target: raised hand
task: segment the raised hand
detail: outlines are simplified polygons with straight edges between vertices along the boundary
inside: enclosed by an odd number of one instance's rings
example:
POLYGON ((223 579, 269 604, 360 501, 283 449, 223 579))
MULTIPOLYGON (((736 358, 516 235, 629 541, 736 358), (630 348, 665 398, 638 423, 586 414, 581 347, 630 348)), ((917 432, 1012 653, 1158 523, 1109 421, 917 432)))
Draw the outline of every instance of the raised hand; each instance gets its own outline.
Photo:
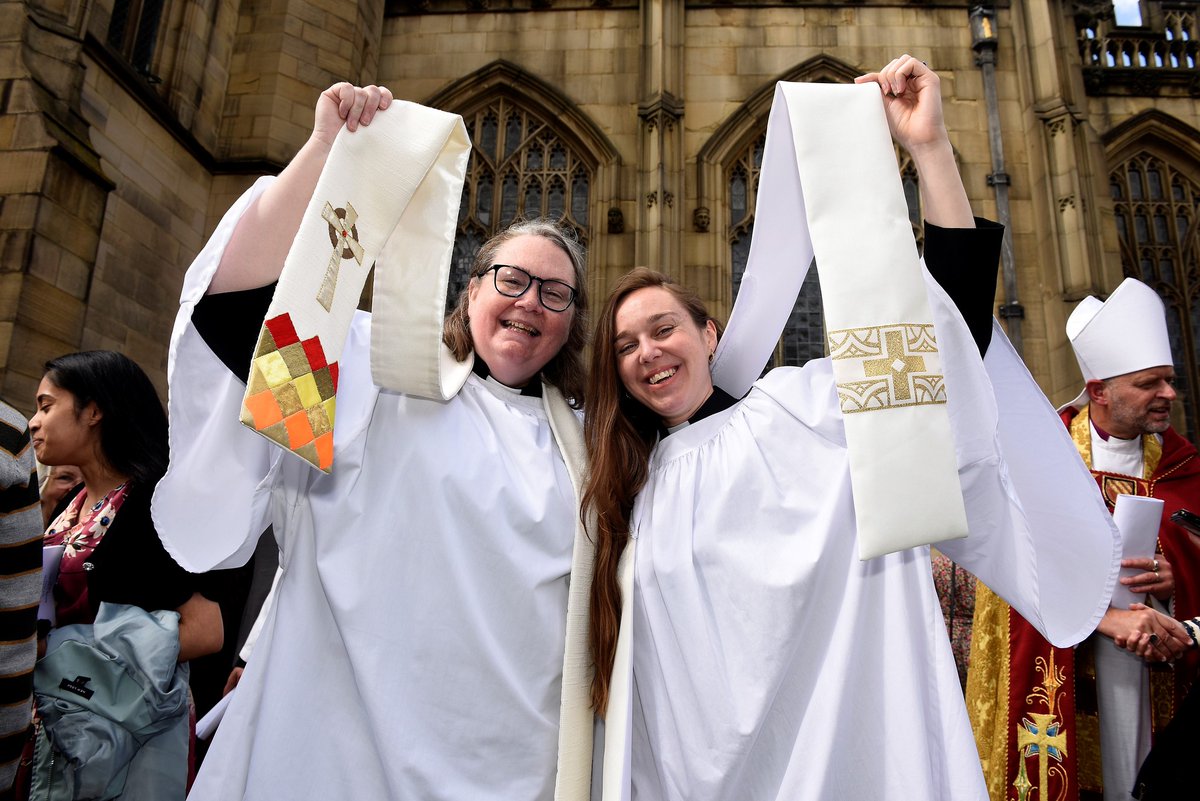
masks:
POLYGON ((924 217, 929 222, 948 228, 974 228, 974 218, 962 183, 944 122, 939 77, 924 63, 907 54, 895 59, 878 71, 855 78, 856 83, 876 83, 882 94, 885 113, 892 136, 912 157, 919 175, 924 217))
POLYGON ((394 97, 386 87, 371 85, 364 87, 358 87, 346 82, 341 82, 330 87, 321 93, 316 106, 314 129, 311 137, 330 145, 343 125, 350 131, 356 131, 360 125, 369 125, 378 111, 388 109, 394 97))
POLYGON ((933 145, 950 144, 944 122, 939 76, 923 62, 906 54, 893 60, 879 71, 855 78, 856 83, 877 82, 883 95, 885 112, 893 138, 916 157, 921 149, 933 145))

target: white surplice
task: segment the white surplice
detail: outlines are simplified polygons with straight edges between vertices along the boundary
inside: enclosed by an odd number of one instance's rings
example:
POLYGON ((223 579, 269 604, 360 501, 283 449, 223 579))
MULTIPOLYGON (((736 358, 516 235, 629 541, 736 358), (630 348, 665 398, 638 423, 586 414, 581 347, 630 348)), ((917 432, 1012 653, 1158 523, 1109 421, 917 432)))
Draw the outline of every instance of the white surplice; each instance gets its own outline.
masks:
POLYGON ((547 801, 554 797, 567 600, 576 514, 575 491, 540 398, 526 397, 472 375, 455 397, 441 403, 378 389, 369 373, 370 316, 357 315, 341 359, 333 475, 322 474, 239 424, 238 411, 244 386, 211 352, 190 322, 191 308, 206 289, 237 219, 261 189, 261 184, 236 204, 190 269, 171 346, 170 399, 172 466, 155 493, 154 515, 165 545, 182 566, 196 571, 244 563, 263 528, 272 523, 281 549, 282 576, 257 646, 192 791, 192 799, 345 799, 547 801))
MULTIPOLYGON (((1129 801, 1141 765, 1151 749, 1151 698, 1147 662, 1117 645, 1109 638, 1096 632, 1089 639, 1094 650, 1097 704, 1100 729, 1101 762, 1105 801, 1129 801)), ((1141 436, 1129 441, 1111 437, 1106 441, 1090 425, 1092 442, 1092 467, 1097 470, 1141 477, 1144 472, 1144 456, 1141 436)))
MULTIPOLYGON (((652 454, 648 482, 636 501, 624 571, 632 571, 632 598, 627 594, 616 670, 613 700, 608 711, 604 798, 672 801, 987 800, 986 791, 931 573, 927 546, 859 561, 843 423, 828 359, 773 371, 733 407, 665 437, 652 454)), ((1055 642, 1077 643, 1099 622, 1116 577, 1120 543, 1065 430, 997 327, 984 363, 949 298, 927 278, 949 388, 949 408, 970 536, 938 547, 1003 594, 1055 642)))

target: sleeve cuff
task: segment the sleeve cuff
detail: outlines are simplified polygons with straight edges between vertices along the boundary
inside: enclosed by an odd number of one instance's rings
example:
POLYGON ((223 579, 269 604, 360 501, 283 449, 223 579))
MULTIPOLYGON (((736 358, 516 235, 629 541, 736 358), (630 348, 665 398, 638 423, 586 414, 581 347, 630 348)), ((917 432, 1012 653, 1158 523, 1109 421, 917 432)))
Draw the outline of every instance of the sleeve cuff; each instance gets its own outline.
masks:
POLYGON ((991 328, 1004 229, 1000 224, 976 217, 976 228, 944 228, 926 221, 924 257, 927 267, 934 278, 944 289, 960 311, 982 355, 986 352, 991 336, 991 328))
POLYGON ((277 282, 259 288, 234 292, 204 295, 195 305, 192 316, 192 323, 205 343, 230 371, 246 383, 259 334, 274 294, 277 282))

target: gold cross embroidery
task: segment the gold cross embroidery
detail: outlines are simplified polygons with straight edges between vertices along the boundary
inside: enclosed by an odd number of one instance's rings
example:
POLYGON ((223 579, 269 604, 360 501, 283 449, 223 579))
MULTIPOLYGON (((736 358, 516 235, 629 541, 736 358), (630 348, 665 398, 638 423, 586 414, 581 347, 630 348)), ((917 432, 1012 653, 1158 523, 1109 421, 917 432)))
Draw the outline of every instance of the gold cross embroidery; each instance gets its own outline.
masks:
POLYGON ((1024 759, 1036 752, 1038 757, 1039 793, 1045 793, 1049 785, 1049 761, 1052 757, 1059 762, 1054 750, 1066 754, 1066 733, 1059 730, 1058 723, 1052 714, 1042 713, 1029 713, 1033 721, 1024 720, 1017 730, 1017 741, 1018 749, 1027 748, 1024 759), (1057 733, 1050 734, 1051 730, 1057 733))
POLYGON ((863 360, 864 374, 869 377, 882 376, 892 376, 895 398, 901 400, 911 399, 910 374, 925 371, 925 361, 923 357, 905 355, 902 332, 893 330, 884 333, 886 354, 885 358, 863 360))
POLYGON ((1056 717, 1055 708, 1058 692, 1064 681, 1063 671, 1054 665, 1054 650, 1051 648, 1048 663, 1045 657, 1036 657, 1035 668, 1044 675, 1041 687, 1035 687, 1027 702, 1040 697, 1047 706, 1049 712, 1031 713, 1017 725, 1017 741, 1018 751, 1025 751, 1019 756, 1020 770, 1017 779, 1014 783, 1021 801, 1025 800, 1032 789, 1037 789, 1039 799, 1045 798, 1048 792, 1051 759, 1061 762, 1067 753, 1066 734, 1061 722, 1056 717), (1029 783, 1025 769, 1025 760, 1036 753, 1038 759, 1038 784, 1035 788, 1029 783))
POLYGON ((334 209, 330 203, 326 202, 321 215, 328 224, 333 251, 323 280, 317 295, 317 300, 327 312, 331 309, 339 270, 342 260, 352 258, 361 266, 364 256, 364 251, 357 237, 356 224, 358 213, 348 201, 344 209, 334 209))

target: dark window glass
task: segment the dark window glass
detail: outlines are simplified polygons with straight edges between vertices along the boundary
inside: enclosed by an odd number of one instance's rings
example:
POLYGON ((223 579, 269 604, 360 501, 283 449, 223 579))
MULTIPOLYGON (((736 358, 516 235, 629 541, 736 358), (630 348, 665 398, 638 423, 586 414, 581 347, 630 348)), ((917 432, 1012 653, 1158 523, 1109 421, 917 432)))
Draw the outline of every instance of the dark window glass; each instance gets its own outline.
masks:
POLYGON ((509 172, 504 178, 501 190, 501 210, 499 223, 501 227, 509 225, 518 215, 518 179, 515 172, 509 172))
POLYGON ((509 115, 506 126, 505 139, 504 156, 506 159, 512 155, 522 143, 523 138, 522 133, 522 117, 518 114, 514 113, 509 115))
POLYGON ((565 201, 565 187, 562 179, 556 176, 551 180, 547 197, 547 210, 551 218, 561 218, 564 214, 566 206, 565 201))
POLYGON ((1161 176, 1158 170, 1154 169, 1147 170, 1147 176, 1149 187, 1149 195, 1150 199, 1155 200, 1163 199, 1163 185, 1161 176))
POLYGON ((464 231, 460 231, 453 246, 451 267, 447 291, 447 311, 451 310, 456 303, 459 295, 465 288, 469 280, 471 267, 476 253, 482 245, 486 238, 482 231, 472 227, 464 231))
POLYGON ((498 125, 495 114, 486 114, 480 124, 481 131, 477 147, 483 152, 494 159, 496 154, 497 134, 498 125))
POLYGON ((571 194, 571 214, 583 226, 588 225, 588 211, 589 181, 587 173, 582 170, 578 170, 572 179, 571 194))
POLYGON ((158 35, 163 14, 165 0, 115 0, 106 39, 109 46, 118 52, 142 75, 152 77, 153 61, 158 42, 158 35))
POLYGON ((1110 175, 1122 263, 1125 274, 1140 278, 1156 290, 1164 302, 1177 380, 1178 402, 1183 410, 1184 434, 1194 441, 1200 440, 1200 405, 1197 397, 1200 387, 1200 280, 1195 266, 1196 254, 1200 252, 1200 232, 1192 222, 1200 189, 1195 169, 1177 166, 1148 152, 1141 152, 1118 165, 1110 175), (1128 227, 1131 220, 1133 239, 1128 227))
MULTIPOLYGON (((513 220, 546 217, 562 222, 586 245, 588 238, 588 213, 594 165, 554 127, 555 120, 545 118, 506 95, 487 102, 464 114, 467 129, 472 133, 473 148, 468 165, 455 252, 472 258, 479 246, 513 220)), ((452 280, 451 292, 457 291, 452 280)))

